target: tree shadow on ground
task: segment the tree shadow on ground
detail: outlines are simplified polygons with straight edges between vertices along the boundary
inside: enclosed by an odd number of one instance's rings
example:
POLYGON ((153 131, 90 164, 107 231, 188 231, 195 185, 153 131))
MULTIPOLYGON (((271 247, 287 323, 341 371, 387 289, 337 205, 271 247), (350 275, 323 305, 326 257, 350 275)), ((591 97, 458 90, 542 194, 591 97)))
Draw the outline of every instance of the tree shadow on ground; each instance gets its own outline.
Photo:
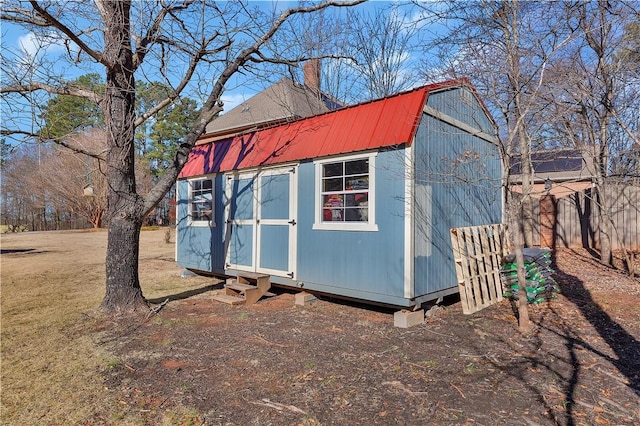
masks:
POLYGON ((147 299, 147 302, 151 304, 158 304, 163 303, 168 300, 169 302, 186 299, 209 291, 222 289, 224 285, 224 282, 218 282, 220 283, 211 284, 203 287, 190 290, 178 293, 171 295, 163 296, 151 299, 147 299))
POLYGON ((610 362, 628 380, 628 386, 640 397, 640 342, 630 334, 607 313, 593 298, 590 291, 585 287, 584 282, 575 276, 564 272, 556 267, 555 277, 560 285, 562 294, 579 309, 583 316, 593 327, 614 353, 617 357, 611 357, 596 350, 584 342, 572 338, 567 340, 568 345, 578 344, 586 349, 593 351, 610 362))
MULTIPOLYGON (((533 396, 532 403, 538 403, 553 424, 571 426, 583 424, 585 408, 589 411, 601 410, 600 406, 595 405, 583 395, 585 386, 589 386, 591 376, 587 370, 593 368, 593 363, 585 354, 590 354, 610 363, 624 375, 626 384, 638 395, 638 374, 640 374, 640 346, 637 340, 628 334, 615 333, 607 338, 603 339, 617 356, 613 357, 601 348, 595 347, 581 331, 574 321, 553 300, 549 300, 544 308, 538 311, 542 315, 535 315, 532 319, 535 325, 534 331, 529 335, 512 337, 496 334, 492 335, 498 342, 508 348, 512 358, 485 356, 493 367, 521 383, 533 396)), ((589 323, 602 335, 604 330, 623 329, 601 310, 597 313, 582 313, 589 323), (601 325, 595 326, 595 321, 601 325)), ((587 299, 567 296, 570 303, 588 305, 587 299)), ((561 274, 559 282, 567 279, 571 276, 561 274)), ((479 353, 484 353, 485 347, 476 347, 479 353)), ((621 418, 629 417, 625 411, 626 415, 620 414, 621 418)), ((517 318, 517 309, 513 310, 517 318)))

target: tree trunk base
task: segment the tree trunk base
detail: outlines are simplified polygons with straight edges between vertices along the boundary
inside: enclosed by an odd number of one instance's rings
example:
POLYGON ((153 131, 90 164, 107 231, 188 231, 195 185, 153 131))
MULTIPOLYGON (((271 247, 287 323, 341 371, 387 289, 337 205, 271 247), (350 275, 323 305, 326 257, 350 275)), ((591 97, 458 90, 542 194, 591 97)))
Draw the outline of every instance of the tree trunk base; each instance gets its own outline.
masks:
POLYGON ((124 316, 142 314, 147 315, 150 311, 150 305, 140 291, 138 294, 130 296, 123 300, 119 297, 118 300, 113 300, 113 298, 105 297, 98 309, 101 313, 111 316, 124 316))

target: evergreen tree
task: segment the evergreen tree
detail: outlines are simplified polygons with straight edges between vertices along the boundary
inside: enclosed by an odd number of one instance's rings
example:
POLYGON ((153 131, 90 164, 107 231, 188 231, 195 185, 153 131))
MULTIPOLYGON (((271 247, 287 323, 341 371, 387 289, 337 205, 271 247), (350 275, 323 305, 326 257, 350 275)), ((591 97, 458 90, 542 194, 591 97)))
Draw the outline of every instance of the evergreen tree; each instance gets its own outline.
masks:
MULTIPOLYGON (((75 96, 65 95, 57 95, 50 99, 44 109, 43 117, 45 120, 45 125, 39 132, 42 140, 54 140, 63 139, 73 133, 77 133, 92 128, 104 128, 104 115, 98 104, 88 99, 75 96)), ((88 89, 100 94, 104 94, 105 84, 97 73, 92 73, 80 77, 69 85, 82 89, 88 89)))

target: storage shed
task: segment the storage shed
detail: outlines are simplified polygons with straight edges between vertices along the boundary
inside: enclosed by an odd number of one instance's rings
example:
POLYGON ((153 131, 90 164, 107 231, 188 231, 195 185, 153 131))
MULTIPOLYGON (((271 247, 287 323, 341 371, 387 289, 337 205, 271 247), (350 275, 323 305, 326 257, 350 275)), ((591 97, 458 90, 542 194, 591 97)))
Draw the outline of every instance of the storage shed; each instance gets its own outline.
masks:
POLYGON ((192 271, 225 277, 244 273, 269 275, 271 283, 379 304, 409 307, 458 291, 449 233, 450 228, 502 222, 501 165, 493 120, 467 79, 460 79, 421 87, 410 91, 283 124, 207 142, 207 134, 193 150, 177 182, 177 262, 192 271))

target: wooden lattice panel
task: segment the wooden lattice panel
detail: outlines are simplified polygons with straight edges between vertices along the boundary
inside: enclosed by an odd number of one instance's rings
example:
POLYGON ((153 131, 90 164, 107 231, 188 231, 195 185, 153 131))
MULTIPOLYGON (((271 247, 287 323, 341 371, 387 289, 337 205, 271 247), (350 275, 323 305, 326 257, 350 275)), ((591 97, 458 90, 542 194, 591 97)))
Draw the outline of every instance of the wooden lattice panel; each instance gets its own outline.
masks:
POLYGON ((500 224, 455 228, 450 230, 461 302, 464 314, 471 314, 491 305, 497 303, 503 299, 503 292, 500 277, 501 260, 508 250, 506 242, 504 225, 500 224))

